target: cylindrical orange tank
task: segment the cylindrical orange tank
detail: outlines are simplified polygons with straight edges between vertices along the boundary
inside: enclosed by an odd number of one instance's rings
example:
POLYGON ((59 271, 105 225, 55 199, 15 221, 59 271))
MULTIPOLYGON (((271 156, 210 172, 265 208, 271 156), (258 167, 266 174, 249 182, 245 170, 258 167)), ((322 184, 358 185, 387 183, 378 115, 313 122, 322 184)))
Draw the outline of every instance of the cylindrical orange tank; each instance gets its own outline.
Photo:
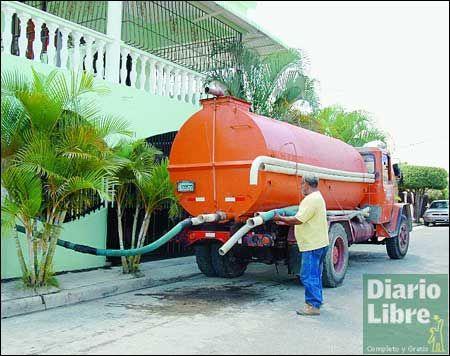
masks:
MULTIPOLYGON (((267 156, 314 166, 352 172, 367 173, 366 167, 363 159, 356 149, 342 141, 276 120, 257 115, 249 111, 251 104, 232 97, 221 97, 202 100, 203 108, 186 121, 177 134, 173 143, 169 159, 169 169, 171 181, 193 191, 178 192, 181 204, 192 216, 206 213, 225 212, 229 218, 243 220, 257 212, 298 204, 302 197, 300 192, 301 178, 293 175, 263 171, 259 171, 257 185, 250 185, 249 177, 251 164, 259 156, 267 156)), ((319 189, 324 197, 329 210, 346 209, 355 209, 363 198, 369 183, 360 183, 320 179, 319 189)))

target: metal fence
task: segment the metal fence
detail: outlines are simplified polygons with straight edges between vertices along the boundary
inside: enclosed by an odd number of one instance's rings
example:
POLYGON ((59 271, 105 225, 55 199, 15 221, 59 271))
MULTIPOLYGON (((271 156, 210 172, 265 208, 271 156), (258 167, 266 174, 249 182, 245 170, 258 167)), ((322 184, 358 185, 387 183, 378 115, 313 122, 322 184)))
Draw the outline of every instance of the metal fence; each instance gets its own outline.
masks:
POLYGON ((208 14, 188 1, 125 1, 123 10, 122 31, 122 39, 130 45, 139 48, 193 70, 200 72, 208 71, 214 68, 229 67, 233 65, 233 57, 230 52, 231 48, 242 41, 242 34, 238 31, 216 18, 208 14))
POLYGON ((19 1, 25 4, 36 8, 67 20, 84 26, 96 31, 106 34, 107 12, 107 1, 19 1))

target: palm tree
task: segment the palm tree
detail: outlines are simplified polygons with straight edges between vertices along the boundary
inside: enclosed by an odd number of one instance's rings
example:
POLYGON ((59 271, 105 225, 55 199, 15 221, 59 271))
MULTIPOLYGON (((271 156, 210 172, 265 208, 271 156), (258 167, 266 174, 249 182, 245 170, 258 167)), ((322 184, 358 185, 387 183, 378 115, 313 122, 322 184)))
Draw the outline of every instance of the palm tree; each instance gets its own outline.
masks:
POLYGON ((37 257, 35 253, 37 245, 32 235, 35 217, 40 215, 42 211, 42 201, 43 191, 42 184, 39 178, 32 174, 20 168, 7 167, 2 173, 2 185, 8 188, 8 194, 2 202, 2 234, 11 230, 15 231, 14 237, 23 279, 33 285, 36 283, 36 264, 33 263, 37 257), (26 235, 28 242, 28 249, 30 264, 30 268, 27 267, 22 251, 22 249, 15 226, 17 220, 26 228, 26 235))
POLYGON ((289 50, 273 53, 263 58, 255 52, 240 45, 236 45, 230 51, 234 59, 235 65, 230 68, 217 68, 207 74, 206 84, 214 83, 225 88, 227 94, 253 103, 253 111, 261 115, 277 118, 282 120, 293 105, 299 102, 307 102, 313 110, 318 107, 318 98, 315 91, 315 81, 305 75, 304 58, 298 50, 289 50))
MULTIPOLYGON (((149 179, 138 182, 137 186, 141 194, 142 202, 145 215, 139 233, 136 247, 139 248, 143 246, 149 226, 151 216, 155 210, 167 205, 169 209, 169 217, 173 219, 179 216, 181 212, 181 209, 178 200, 176 196, 174 187, 169 178, 168 165, 168 160, 166 158, 160 162, 153 165, 149 179)), ((138 268, 141 256, 140 255, 132 257, 132 269, 136 271, 138 268)))
MULTIPOLYGON (((141 186, 151 179, 152 170, 154 165, 155 157, 160 152, 147 143, 142 139, 133 141, 122 140, 117 143, 113 150, 117 158, 121 160, 121 167, 115 174, 116 179, 115 194, 114 199, 117 205, 117 215, 119 243, 120 249, 124 249, 124 227, 122 221, 125 207, 134 207, 135 209, 132 229, 131 248, 135 248, 137 224, 138 218, 142 203, 142 193, 139 188, 141 186)), ((121 257, 122 265, 124 273, 136 272, 133 264, 134 258, 121 257)))
POLYGON ((298 111, 291 111, 290 122, 312 130, 341 140, 355 147, 360 147, 369 142, 374 141, 382 141, 387 143, 388 139, 388 135, 377 127, 375 125, 369 114, 363 111, 357 111, 347 112, 340 106, 331 106, 316 111, 310 115, 305 115, 298 111))
MULTIPOLYGON (((12 226, 11 220, 17 218, 22 222, 26 231, 29 254, 29 267, 24 278, 25 284, 36 287, 48 284, 52 277, 52 262, 56 247, 57 240, 67 213, 75 211, 79 212, 92 205, 94 196, 99 196, 105 200, 110 200, 110 192, 115 182, 113 177, 116 170, 120 168, 121 162, 113 157, 108 140, 119 135, 129 135, 126 122, 118 118, 103 115, 99 112, 92 94, 100 95, 107 93, 106 89, 95 84, 93 76, 85 73, 72 73, 69 81, 64 74, 56 69, 47 75, 40 74, 33 69, 31 79, 18 72, 2 72, 1 85, 2 96, 1 115, 2 133, 1 137, 2 185, 6 190, 8 195, 1 207, 10 221, 4 223, 8 226, 12 226), (27 207, 32 203, 33 209, 27 207)), ((22 252, 18 250, 19 260, 22 252)))

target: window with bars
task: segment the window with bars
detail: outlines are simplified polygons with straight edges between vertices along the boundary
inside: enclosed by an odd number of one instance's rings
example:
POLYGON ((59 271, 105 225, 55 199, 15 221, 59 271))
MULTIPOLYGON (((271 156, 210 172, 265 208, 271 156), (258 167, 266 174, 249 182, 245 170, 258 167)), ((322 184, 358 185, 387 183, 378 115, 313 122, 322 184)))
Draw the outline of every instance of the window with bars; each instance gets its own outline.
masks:
POLYGON ((205 72, 214 68, 229 67, 233 65, 233 57, 229 50, 242 41, 242 34, 215 17, 208 14, 188 1, 123 1, 122 38, 128 44, 198 72, 205 72))
POLYGON ((67 20, 79 24, 96 31, 106 34, 107 12, 107 1, 20 1, 23 3, 67 20))

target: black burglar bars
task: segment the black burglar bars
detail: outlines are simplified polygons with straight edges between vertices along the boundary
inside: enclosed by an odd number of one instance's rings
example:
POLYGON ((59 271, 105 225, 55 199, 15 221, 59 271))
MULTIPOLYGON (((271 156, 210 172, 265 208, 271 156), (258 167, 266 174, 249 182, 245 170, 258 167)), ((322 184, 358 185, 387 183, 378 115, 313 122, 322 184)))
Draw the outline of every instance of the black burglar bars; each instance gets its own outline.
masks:
POLYGON ((215 17, 208 14, 188 1, 124 1, 123 8, 122 39, 128 44, 198 72, 204 72, 215 68, 232 67, 234 63, 230 52, 231 48, 242 42, 242 34, 215 17))
POLYGON ((79 24, 96 31, 106 34, 107 12, 107 1, 20 1, 23 3, 67 20, 79 24))

